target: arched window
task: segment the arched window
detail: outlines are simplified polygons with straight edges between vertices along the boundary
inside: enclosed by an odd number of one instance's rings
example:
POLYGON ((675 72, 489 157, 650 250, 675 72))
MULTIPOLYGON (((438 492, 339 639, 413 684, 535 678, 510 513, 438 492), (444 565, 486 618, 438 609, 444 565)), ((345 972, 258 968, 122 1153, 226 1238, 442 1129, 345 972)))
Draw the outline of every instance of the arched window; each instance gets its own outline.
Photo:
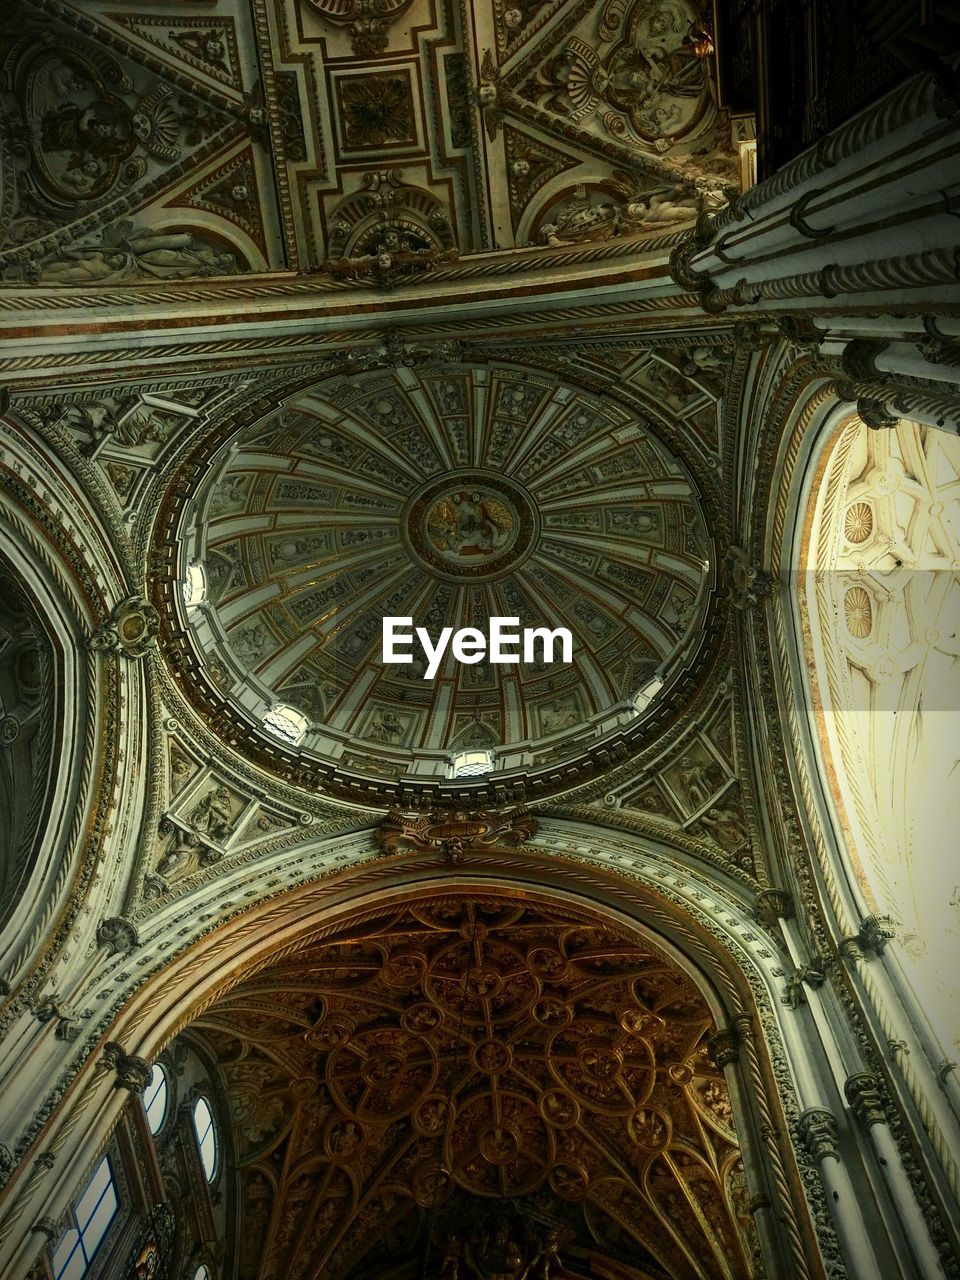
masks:
POLYGON ((205 1265, 201 1264, 194 1273, 193 1280, 210 1280, 210 1274, 207 1267, 205 1265))
POLYGON ((193 1120, 202 1164, 207 1181, 212 1182, 217 1171, 218 1155, 218 1138, 212 1114, 208 1102, 201 1095, 194 1106, 193 1120))
POLYGON ((71 1222, 52 1254, 51 1260, 54 1280, 78 1280, 85 1275, 117 1212, 118 1202, 110 1161, 105 1156, 99 1163, 90 1180, 71 1209, 69 1215, 71 1222))
POLYGON ((273 735, 295 746, 303 740, 310 723, 308 717, 294 707, 284 704, 278 704, 263 716, 263 725, 273 735))
POLYGON ((485 774, 493 769, 495 761, 495 755, 493 751, 488 749, 470 749, 454 753, 449 767, 448 776, 452 778, 470 777, 485 774))
POLYGON ((168 1083, 165 1070, 159 1063, 155 1063, 152 1069, 151 1078, 144 1090, 142 1096, 149 1128, 152 1135, 158 1134, 164 1123, 166 1117, 168 1104, 168 1083))
POLYGON ((202 565, 195 562, 188 567, 186 576, 182 584, 183 598, 185 605, 189 608, 195 607, 203 602, 206 598, 207 587, 205 571, 202 565))

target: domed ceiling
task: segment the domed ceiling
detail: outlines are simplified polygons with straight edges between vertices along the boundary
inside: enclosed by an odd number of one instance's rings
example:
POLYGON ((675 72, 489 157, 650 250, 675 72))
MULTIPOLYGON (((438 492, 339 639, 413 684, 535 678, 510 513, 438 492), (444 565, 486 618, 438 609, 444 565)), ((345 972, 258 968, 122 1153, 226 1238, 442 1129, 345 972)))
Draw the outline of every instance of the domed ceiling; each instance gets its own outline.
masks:
POLYGON ((418 772, 443 777, 452 750, 477 747, 496 750, 498 767, 529 766, 565 755, 638 717, 630 699, 660 673, 669 681, 698 634, 710 564, 707 537, 690 478, 634 409, 569 385, 548 374, 500 364, 462 364, 381 371, 333 380, 299 395, 254 430, 247 429, 216 461, 182 528, 182 572, 203 565, 205 600, 186 609, 189 641, 224 694, 258 727, 278 704, 296 709, 310 722, 299 750, 345 767, 390 778, 418 772), (386 665, 382 659, 383 617, 410 617, 436 641, 441 629, 474 627, 486 634, 492 616, 519 618, 519 628, 568 627, 573 637, 572 662, 545 662, 539 644, 533 661, 507 664, 457 662, 449 648, 432 680, 421 644, 414 639, 410 665, 386 665))

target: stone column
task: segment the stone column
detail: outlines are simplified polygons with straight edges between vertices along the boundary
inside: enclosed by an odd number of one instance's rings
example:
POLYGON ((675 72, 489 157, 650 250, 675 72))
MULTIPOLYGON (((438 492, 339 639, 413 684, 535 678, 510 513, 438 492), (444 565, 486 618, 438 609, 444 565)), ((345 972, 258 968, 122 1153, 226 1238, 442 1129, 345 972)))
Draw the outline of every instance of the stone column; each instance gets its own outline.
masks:
POLYGON ((919 1273, 927 1280, 937 1280, 945 1274, 925 1220, 915 1197, 888 1124, 878 1080, 871 1072, 860 1072, 848 1076, 844 1089, 849 1106, 860 1123, 868 1132, 872 1146, 903 1225, 903 1234, 917 1262, 919 1273))
POLYGON ((844 1253, 852 1277, 862 1280, 885 1275, 882 1261, 876 1256, 854 1188, 840 1158, 838 1123, 832 1112, 824 1108, 810 1108, 802 1113, 799 1119, 800 1136, 809 1155, 819 1166, 828 1204, 844 1253))
MULTIPOLYGON (((740 1077, 740 1046, 746 1038, 752 1035, 752 1024, 749 1014, 736 1015, 729 1027, 719 1029, 711 1036, 708 1045, 711 1060, 722 1071, 731 1098, 743 1097, 743 1092, 740 1077)), ((773 1207, 768 1196, 758 1184, 760 1180, 747 1161, 748 1152, 742 1151, 746 1176, 751 1193, 750 1210, 757 1232, 764 1262, 768 1267, 783 1254, 782 1243, 778 1234, 773 1207)))

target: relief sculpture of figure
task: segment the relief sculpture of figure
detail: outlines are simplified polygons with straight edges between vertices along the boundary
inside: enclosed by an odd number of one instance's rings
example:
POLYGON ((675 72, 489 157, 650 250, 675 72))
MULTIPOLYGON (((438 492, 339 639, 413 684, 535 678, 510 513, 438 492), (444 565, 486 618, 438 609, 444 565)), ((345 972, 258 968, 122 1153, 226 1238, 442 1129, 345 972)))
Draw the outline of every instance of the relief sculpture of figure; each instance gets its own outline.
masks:
POLYGON ((679 189, 671 192, 656 193, 644 199, 635 199, 627 204, 622 215, 622 230, 629 232, 654 229, 689 221, 697 216, 697 198, 679 189))
POLYGON ((681 758, 679 777, 681 784, 687 792, 691 804, 698 806, 705 804, 716 789, 711 780, 708 767, 689 756, 681 758))
POLYGON ((229 835, 233 822, 229 789, 221 783, 204 796, 193 809, 189 816, 191 827, 197 833, 221 839, 229 835))
POLYGON ((127 283, 142 280, 175 280, 237 273, 238 267, 235 255, 218 251, 211 243, 191 233, 135 228, 128 222, 122 222, 109 229, 99 241, 64 249, 60 258, 41 265, 38 270, 39 283, 48 284, 104 284, 127 283))

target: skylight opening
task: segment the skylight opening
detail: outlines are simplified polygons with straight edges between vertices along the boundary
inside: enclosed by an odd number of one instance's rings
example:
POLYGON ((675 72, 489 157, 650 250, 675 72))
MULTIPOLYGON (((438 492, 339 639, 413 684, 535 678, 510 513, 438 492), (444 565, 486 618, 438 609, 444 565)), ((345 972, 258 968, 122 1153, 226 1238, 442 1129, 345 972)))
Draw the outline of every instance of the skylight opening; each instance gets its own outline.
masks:
POLYGON ((207 588, 205 571, 202 564, 196 563, 189 566, 182 587, 184 602, 187 608, 196 607, 206 599, 207 588))
POLYGON ((287 704, 278 704, 265 714, 262 724, 272 735, 293 746, 299 745, 303 740, 310 724, 309 718, 297 709, 287 704))
POLYGON ((448 771, 448 778, 462 778, 482 775, 493 770, 495 763, 495 753, 489 749, 470 749, 455 753, 451 759, 448 771))
POLYGON ((639 714, 645 711, 655 699, 664 686, 664 680, 660 675, 656 675, 643 685, 631 699, 634 711, 639 714))

